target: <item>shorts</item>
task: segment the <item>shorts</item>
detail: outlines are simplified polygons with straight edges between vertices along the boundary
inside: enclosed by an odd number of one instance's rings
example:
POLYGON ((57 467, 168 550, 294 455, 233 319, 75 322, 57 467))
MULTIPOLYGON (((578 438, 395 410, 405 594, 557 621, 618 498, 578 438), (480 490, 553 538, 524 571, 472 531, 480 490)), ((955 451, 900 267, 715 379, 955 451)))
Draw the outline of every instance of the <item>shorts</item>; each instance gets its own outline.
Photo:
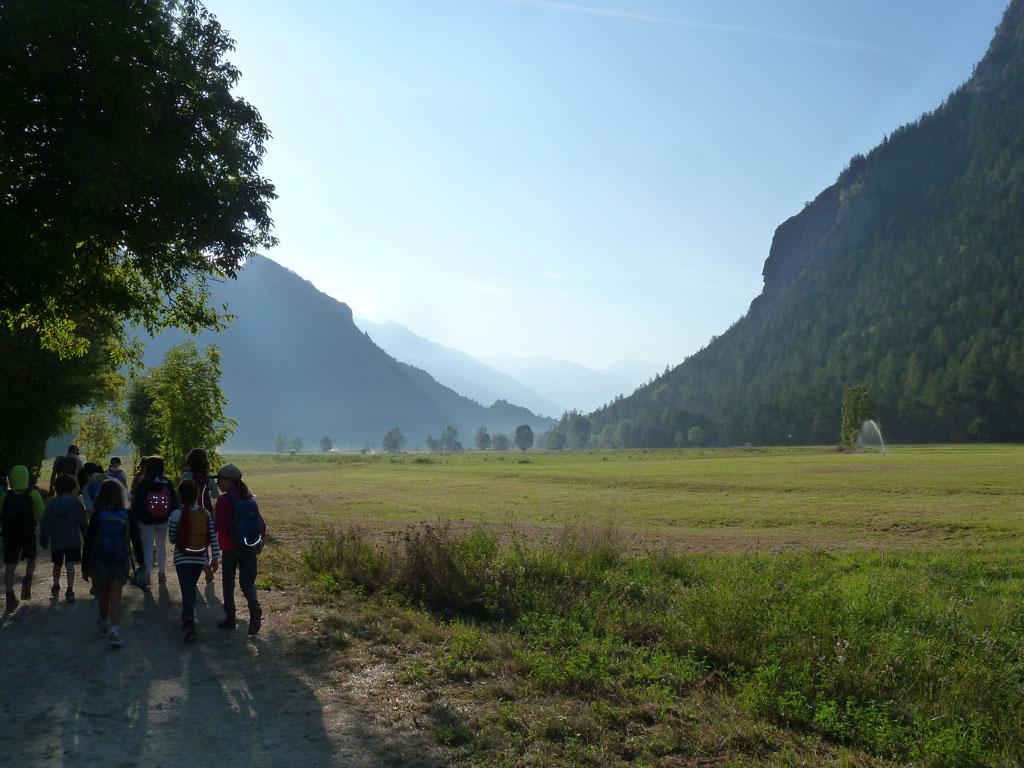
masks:
POLYGON ((35 536, 21 542, 5 542, 3 549, 4 563, 7 565, 14 565, 23 560, 30 561, 35 561, 37 554, 35 536))
POLYGON ((60 567, 66 564, 81 563, 81 547, 77 548, 58 550, 51 550, 51 559, 54 566, 60 567))
POLYGON ((94 559, 91 564, 90 573, 90 577, 94 584, 98 585, 119 583, 123 585, 128 582, 129 570, 129 562, 127 558, 119 562, 109 563, 94 559))

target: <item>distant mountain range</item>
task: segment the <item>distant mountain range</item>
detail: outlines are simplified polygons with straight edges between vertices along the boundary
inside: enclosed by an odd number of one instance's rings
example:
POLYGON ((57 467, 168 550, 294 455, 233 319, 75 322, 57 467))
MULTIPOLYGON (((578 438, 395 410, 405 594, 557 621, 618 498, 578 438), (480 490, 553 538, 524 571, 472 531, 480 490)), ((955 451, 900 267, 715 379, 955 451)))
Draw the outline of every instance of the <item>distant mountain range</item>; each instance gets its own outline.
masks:
POLYGON ((833 185, 777 229, 763 270, 764 288, 745 316, 705 348, 626 399, 593 413, 589 427, 603 445, 640 446, 684 445, 689 442, 826 443, 838 441, 843 390, 861 382, 873 393, 884 434, 896 441, 1024 441, 1024 0, 1012 0, 988 50, 971 77, 932 113, 896 130, 868 154, 855 156, 833 185))
POLYGON ((628 394, 659 372, 656 364, 628 358, 620 360, 602 372, 577 363, 540 356, 521 358, 502 356, 488 357, 482 361, 467 354, 426 339, 404 326, 394 322, 377 323, 357 318, 354 322, 382 348, 399 360, 426 370, 440 382, 460 393, 485 404, 501 399, 519 404, 538 414, 556 417, 570 410, 589 411, 622 395, 628 394))
POLYGON ((514 402, 540 415, 558 417, 566 408, 507 375, 462 352, 421 337, 406 327, 395 322, 375 323, 355 317, 354 322, 379 346, 400 361, 425 370, 440 382, 454 390, 482 404, 490 404, 498 400, 514 402))
POLYGON ((610 369, 597 371, 575 362, 552 358, 542 355, 525 357, 497 356, 486 357, 483 361, 562 405, 562 412, 574 409, 587 412, 612 401, 617 397, 628 395, 654 375, 658 369, 656 365, 633 360, 622 360, 610 369))
MULTIPOLYGON (((310 449, 325 435, 339 448, 358 448, 379 444, 386 430, 399 426, 405 435, 408 449, 423 445, 427 433, 437 436, 448 423, 457 427, 462 444, 470 448, 477 429, 485 425, 491 433, 512 433, 519 424, 529 424, 536 434, 542 433, 554 423, 523 408, 503 401, 484 406, 441 384, 421 369, 395 360, 354 325, 351 308, 319 291, 312 284, 264 256, 251 258, 236 279, 211 284, 213 306, 226 305, 236 319, 221 333, 203 332, 196 341, 201 345, 216 344, 222 349, 223 386, 229 402, 227 412, 240 423, 226 447, 237 450, 271 450, 276 433, 300 437, 310 449)), ((147 342, 144 361, 149 366, 158 365, 169 347, 187 337, 179 331, 169 331, 147 342)))

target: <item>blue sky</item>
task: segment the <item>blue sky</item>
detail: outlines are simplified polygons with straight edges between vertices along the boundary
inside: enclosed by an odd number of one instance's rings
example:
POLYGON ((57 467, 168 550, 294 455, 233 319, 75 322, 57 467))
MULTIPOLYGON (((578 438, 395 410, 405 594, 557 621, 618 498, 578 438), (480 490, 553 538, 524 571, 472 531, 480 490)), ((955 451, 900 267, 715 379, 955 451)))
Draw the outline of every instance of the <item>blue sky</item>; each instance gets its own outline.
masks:
POLYGON ((689 0, 353 0, 278 2, 209 0, 208 6, 238 41, 233 60, 244 73, 237 91, 258 106, 273 133, 264 169, 281 194, 273 209, 280 246, 268 254, 373 321, 395 320, 436 341, 479 355, 541 353, 599 367, 626 356, 675 365, 741 316, 761 286, 760 272, 775 228, 833 181, 852 154, 869 150, 889 131, 935 107, 967 77, 989 42, 1007 0, 689 0))

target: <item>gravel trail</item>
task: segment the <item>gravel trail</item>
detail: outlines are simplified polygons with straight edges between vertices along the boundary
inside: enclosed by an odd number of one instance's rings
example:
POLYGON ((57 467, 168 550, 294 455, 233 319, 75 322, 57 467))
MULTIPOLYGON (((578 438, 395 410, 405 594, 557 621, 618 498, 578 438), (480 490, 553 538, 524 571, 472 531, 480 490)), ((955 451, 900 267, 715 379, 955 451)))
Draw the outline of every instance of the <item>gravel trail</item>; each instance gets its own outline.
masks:
POLYGON ((266 613, 263 632, 252 638, 246 637, 244 599, 237 593, 241 622, 234 633, 214 627, 222 615, 219 575, 215 586, 202 587, 197 612, 201 639, 191 647, 182 643, 180 627, 180 593, 172 570, 167 585, 154 585, 151 594, 126 585, 122 607, 123 650, 111 650, 96 630, 97 605, 83 581, 76 581, 77 603, 50 600, 50 560, 40 557, 31 601, 23 602, 12 616, 0 621, 0 757, 6 766, 102 766, 106 768, 198 766, 246 767, 428 765, 427 752, 417 738, 382 734, 371 725, 372 719, 351 706, 316 659, 289 652, 284 641, 287 625, 277 626, 273 602, 261 597, 266 613))

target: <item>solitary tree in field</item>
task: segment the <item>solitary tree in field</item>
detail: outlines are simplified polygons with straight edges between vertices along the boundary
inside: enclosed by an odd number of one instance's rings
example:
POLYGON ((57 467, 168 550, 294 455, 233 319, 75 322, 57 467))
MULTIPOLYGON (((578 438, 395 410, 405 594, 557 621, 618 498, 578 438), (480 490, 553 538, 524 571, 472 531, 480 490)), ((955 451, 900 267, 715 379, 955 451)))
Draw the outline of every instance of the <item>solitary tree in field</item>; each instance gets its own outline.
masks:
POLYGON ((491 436, 488 432, 486 426, 481 426, 477 432, 475 440, 475 446, 477 450, 484 451, 490 450, 492 442, 491 436))
POLYGON ((274 450, 278 453, 285 453, 289 448, 290 439, 283 433, 279 432, 275 435, 274 442, 274 450))
POLYGON ((497 433, 492 436, 492 450, 499 451, 506 451, 510 449, 511 443, 509 436, 503 433, 497 433))
POLYGON ((874 419, 876 415, 876 404, 873 397, 864 384, 859 384, 847 388, 844 392, 842 406, 841 435, 842 442, 849 447, 854 446, 863 423, 870 419, 874 419))
POLYGON ((330 452, 333 448, 333 442, 329 436, 325 436, 321 438, 319 445, 321 452, 330 452))
POLYGON ((425 439, 425 443, 427 450, 433 453, 437 453, 440 452, 441 448, 439 440, 429 433, 428 433, 425 439))
POLYGON ((296 436, 291 439, 290 444, 290 450, 296 453, 300 453, 304 451, 304 442, 300 437, 296 436))
POLYGON ((399 453, 404 449, 405 443, 405 436, 397 426, 387 431, 382 440, 382 446, 385 451, 392 454, 399 453))
POLYGON ((515 431, 514 440, 517 447, 522 451, 524 451, 532 447, 534 443, 534 434, 531 427, 526 423, 517 427, 515 431))

